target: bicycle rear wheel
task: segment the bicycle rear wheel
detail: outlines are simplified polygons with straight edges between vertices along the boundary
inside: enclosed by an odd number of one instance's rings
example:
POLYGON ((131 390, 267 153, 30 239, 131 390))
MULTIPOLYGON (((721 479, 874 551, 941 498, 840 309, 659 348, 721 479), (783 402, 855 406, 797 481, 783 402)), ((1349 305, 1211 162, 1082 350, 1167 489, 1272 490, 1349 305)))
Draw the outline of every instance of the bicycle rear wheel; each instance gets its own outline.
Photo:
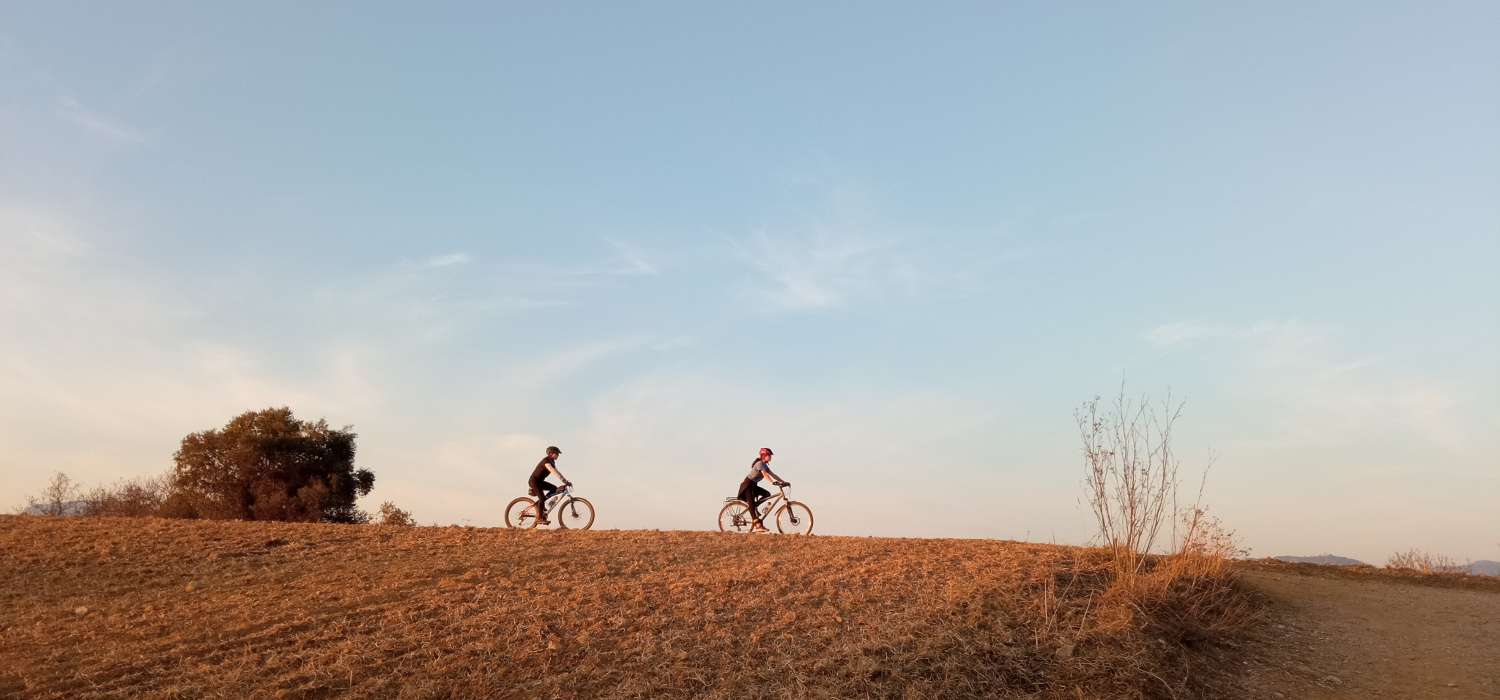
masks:
POLYGON ((777 510, 776 520, 778 531, 784 534, 794 534, 811 535, 813 527, 813 516, 809 508, 800 502, 791 501, 777 510))
POLYGON ((510 502, 505 511, 505 520, 507 527, 526 529, 535 528, 537 523, 537 514, 536 503, 533 499, 526 497, 519 497, 510 502))
POLYGON ((594 519, 594 510, 587 500, 580 498, 569 498, 554 510, 550 519, 557 523, 558 527, 562 529, 586 530, 591 527, 594 519))
POLYGON ((753 523, 749 513, 748 505, 744 501, 736 500, 725 505, 721 510, 719 516, 719 530, 726 532, 748 532, 753 523))

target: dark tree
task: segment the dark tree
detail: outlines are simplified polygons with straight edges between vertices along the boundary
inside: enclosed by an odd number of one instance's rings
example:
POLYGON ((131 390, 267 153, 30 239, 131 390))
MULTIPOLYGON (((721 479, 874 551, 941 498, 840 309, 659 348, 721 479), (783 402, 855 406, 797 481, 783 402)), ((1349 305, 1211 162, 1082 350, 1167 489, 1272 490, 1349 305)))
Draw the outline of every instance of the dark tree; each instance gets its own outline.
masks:
POLYGON ((355 437, 350 425, 341 430, 330 429, 325 421, 299 422, 287 407, 245 413, 232 419, 224 428, 187 435, 174 457, 175 465, 171 476, 173 492, 161 509, 164 516, 309 522, 365 522, 369 517, 355 507, 355 499, 368 493, 373 488, 374 474, 354 467, 355 437))

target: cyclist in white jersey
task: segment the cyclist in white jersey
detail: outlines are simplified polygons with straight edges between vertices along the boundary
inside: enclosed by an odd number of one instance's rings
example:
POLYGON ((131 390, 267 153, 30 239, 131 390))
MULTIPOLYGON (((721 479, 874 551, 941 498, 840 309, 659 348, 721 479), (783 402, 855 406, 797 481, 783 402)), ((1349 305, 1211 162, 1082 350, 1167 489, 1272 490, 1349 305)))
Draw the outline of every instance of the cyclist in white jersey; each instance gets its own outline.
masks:
POLYGON ((783 487, 790 486, 790 482, 786 482, 770 470, 769 463, 774 455, 770 448, 761 448, 748 476, 741 482, 738 498, 748 504, 753 524, 751 532, 770 532, 761 522, 759 514, 756 508, 761 501, 770 496, 767 490, 757 485, 762 478, 769 478, 773 484, 783 487))

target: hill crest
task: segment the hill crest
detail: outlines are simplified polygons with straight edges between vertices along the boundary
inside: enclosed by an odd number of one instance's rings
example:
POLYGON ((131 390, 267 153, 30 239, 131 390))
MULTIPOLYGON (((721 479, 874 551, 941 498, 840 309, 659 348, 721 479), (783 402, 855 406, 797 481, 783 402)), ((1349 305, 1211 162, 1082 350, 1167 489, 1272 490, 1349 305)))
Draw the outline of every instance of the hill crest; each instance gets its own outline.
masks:
POLYGON ((544 532, 452 527, 397 527, 142 519, 0 516, 0 591, 5 628, 0 669, 0 692, 45 699, 138 696, 421 697, 901 697, 906 696, 1163 697, 1196 695, 1211 629, 1192 633, 1166 597, 1139 608, 1113 590, 1101 550, 1021 542, 735 535, 726 533, 632 531, 544 532))

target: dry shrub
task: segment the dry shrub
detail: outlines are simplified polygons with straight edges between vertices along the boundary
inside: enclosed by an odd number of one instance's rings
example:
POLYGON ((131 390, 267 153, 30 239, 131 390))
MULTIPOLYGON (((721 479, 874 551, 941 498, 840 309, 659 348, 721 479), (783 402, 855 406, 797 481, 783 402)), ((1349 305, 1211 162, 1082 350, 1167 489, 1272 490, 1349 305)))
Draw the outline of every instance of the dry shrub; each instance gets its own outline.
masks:
POLYGON ((1176 517, 1177 475, 1179 464, 1172 451, 1172 428, 1181 411, 1182 404, 1172 407, 1170 393, 1158 411, 1145 396, 1138 403, 1126 398, 1124 384, 1111 405, 1100 406, 1101 396, 1085 404, 1074 413, 1080 432, 1085 463, 1085 486, 1087 499, 1099 528, 1099 537, 1111 553, 1119 574, 1123 576, 1140 573, 1164 526, 1170 527, 1176 517))
POLYGON ((19 512, 31 512, 43 515, 78 515, 82 509, 78 499, 80 486, 64 473, 56 472, 38 497, 26 496, 27 504, 19 512))
POLYGON ((1454 559, 1414 548, 1404 552, 1398 552, 1390 556, 1385 565, 1387 569, 1393 569, 1417 571, 1423 573, 1446 573, 1466 571, 1466 567, 1459 565, 1454 559))
POLYGON ((1220 568, 1227 559, 1245 557, 1250 551, 1241 546, 1237 533, 1227 527, 1217 517, 1209 515, 1206 507, 1196 505, 1192 508, 1186 509, 1180 515, 1181 524, 1180 537, 1178 549, 1179 553, 1215 560, 1220 568))
POLYGON ((144 476, 133 479, 123 479, 110 486, 97 486, 83 496, 85 516, 145 517, 158 514, 169 493, 170 482, 166 476, 144 476))
POLYGON ((1183 514, 1183 535, 1177 550, 1171 554, 1150 557, 1148 567, 1140 575, 1119 577, 1110 591, 1114 599, 1138 611, 1144 624, 1170 638, 1186 643, 1218 638, 1233 632, 1258 619, 1262 607, 1259 600, 1240 583, 1237 572, 1230 564, 1230 558, 1247 554, 1239 545, 1236 534, 1201 508, 1195 508, 1183 514))
POLYGON ((376 524, 382 525, 411 527, 417 524, 410 513, 399 508, 392 502, 388 501, 381 504, 378 511, 378 520, 376 524))
POLYGON ((1075 412, 1085 460, 1085 491, 1111 564, 1111 583, 1103 601, 1105 609, 1112 610, 1126 629, 1147 630, 1177 642, 1189 644, 1233 632, 1256 618, 1261 605, 1239 582, 1227 560, 1245 554, 1234 534, 1201 505, 1206 468, 1193 506, 1183 507, 1178 503, 1179 465, 1172 446, 1173 426, 1181 414, 1182 402, 1173 405, 1170 394, 1157 406, 1144 397, 1137 402, 1126 398, 1124 384, 1110 405, 1101 406, 1099 396, 1075 412), (1165 555, 1152 552, 1163 538, 1169 542, 1165 555))

